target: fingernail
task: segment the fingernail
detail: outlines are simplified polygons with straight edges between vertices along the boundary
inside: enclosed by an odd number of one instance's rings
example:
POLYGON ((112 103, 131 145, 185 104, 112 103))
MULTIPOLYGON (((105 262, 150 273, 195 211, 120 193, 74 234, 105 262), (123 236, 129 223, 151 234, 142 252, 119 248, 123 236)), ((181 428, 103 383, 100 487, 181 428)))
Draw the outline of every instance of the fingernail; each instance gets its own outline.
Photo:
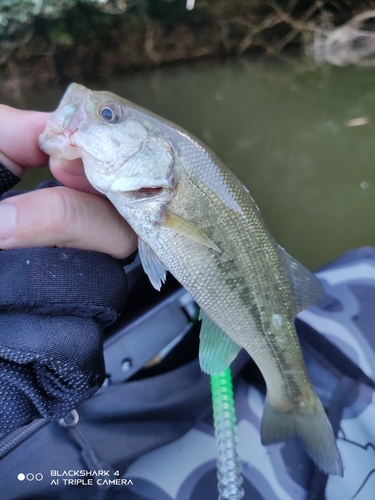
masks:
POLYGON ((0 240, 4 240, 9 238, 14 234, 16 227, 16 208, 13 204, 7 203, 0 203, 0 240))

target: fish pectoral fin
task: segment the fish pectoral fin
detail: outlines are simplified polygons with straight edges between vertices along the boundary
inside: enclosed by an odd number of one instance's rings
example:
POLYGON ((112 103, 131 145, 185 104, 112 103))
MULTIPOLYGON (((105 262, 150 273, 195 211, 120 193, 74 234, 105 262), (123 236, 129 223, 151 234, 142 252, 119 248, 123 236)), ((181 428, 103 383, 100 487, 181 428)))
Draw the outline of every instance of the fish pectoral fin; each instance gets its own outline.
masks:
POLYGON ((201 368, 203 372, 211 375, 220 373, 226 369, 242 348, 231 339, 213 322, 208 318, 201 309, 200 316, 202 323, 200 333, 199 358, 201 368))
POLYGON ((221 252, 217 245, 206 236, 203 231, 202 231, 193 224, 187 220, 180 216, 170 211, 168 211, 166 220, 160 224, 161 225, 197 242, 215 250, 221 252))
POLYGON ((278 245, 279 253, 283 261, 293 290, 295 311, 295 315, 319 301, 324 295, 324 288, 316 276, 286 252, 283 248, 278 245))
POLYGON ((138 247, 139 253, 143 268, 145 272, 148 276, 152 285, 153 285, 155 289, 159 291, 162 285, 166 279, 166 274, 167 270, 154 251, 143 241, 140 238, 138 241, 138 247))

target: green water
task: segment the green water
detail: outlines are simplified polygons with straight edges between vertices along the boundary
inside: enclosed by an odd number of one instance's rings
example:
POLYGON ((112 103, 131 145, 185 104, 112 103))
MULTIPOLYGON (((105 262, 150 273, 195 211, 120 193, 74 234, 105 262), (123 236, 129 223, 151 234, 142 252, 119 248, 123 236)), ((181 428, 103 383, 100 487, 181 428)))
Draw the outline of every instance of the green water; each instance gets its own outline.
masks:
MULTIPOLYGON (((304 264, 314 269, 350 249, 365 245, 375 245, 374 217, 375 207, 375 69, 350 67, 346 68, 318 67, 306 62, 250 62, 246 61, 216 65, 199 65, 177 69, 165 69, 132 76, 100 85, 93 83, 91 88, 111 90, 181 125, 212 148, 246 185, 262 211, 271 231, 279 243, 304 264), (365 117, 368 124, 352 127, 347 125, 348 120, 365 117)), ((64 89, 57 89, 39 93, 24 94, 24 107, 42 110, 54 109, 64 89)), ((34 172, 23 181, 23 186, 35 183, 34 172)))

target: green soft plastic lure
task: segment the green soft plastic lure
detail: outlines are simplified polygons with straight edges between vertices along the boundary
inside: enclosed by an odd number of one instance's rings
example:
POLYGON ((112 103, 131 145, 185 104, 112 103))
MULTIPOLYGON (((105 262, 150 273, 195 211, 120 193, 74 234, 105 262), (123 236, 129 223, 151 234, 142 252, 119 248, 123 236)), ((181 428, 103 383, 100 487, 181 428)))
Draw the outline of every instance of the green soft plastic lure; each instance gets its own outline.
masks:
POLYGON ((210 379, 211 383, 214 424, 216 443, 218 455, 217 466, 219 500, 240 500, 244 495, 244 491, 241 485, 243 481, 237 451, 237 436, 236 419, 231 372, 229 366, 225 371, 218 375, 211 375, 210 379))

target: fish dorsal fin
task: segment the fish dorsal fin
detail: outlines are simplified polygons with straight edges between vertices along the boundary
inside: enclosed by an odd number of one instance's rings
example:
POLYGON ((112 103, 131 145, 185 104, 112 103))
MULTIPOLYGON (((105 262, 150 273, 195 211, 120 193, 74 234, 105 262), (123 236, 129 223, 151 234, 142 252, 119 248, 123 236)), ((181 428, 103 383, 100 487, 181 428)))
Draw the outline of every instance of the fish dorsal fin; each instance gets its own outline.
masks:
POLYGON ((313 273, 306 268, 286 252, 283 248, 278 245, 278 251, 285 265, 286 271, 293 289, 295 310, 295 315, 319 301, 324 295, 324 288, 320 282, 313 273))
POLYGON ((200 333, 199 360, 202 371, 208 374, 219 374, 227 368, 239 352, 241 348, 232 340, 214 323, 208 318, 201 309, 200 316, 202 323, 200 333))
POLYGON ((155 289, 159 291, 166 278, 166 273, 167 271, 164 265, 160 260, 153 250, 143 241, 140 238, 138 242, 138 247, 139 253, 143 268, 145 272, 148 276, 152 285, 153 285, 155 289))
POLYGON ((219 252, 221 251, 214 242, 213 242, 198 228, 193 224, 187 220, 180 216, 170 211, 168 211, 166 220, 160 224, 161 225, 197 242, 202 244, 219 252))

